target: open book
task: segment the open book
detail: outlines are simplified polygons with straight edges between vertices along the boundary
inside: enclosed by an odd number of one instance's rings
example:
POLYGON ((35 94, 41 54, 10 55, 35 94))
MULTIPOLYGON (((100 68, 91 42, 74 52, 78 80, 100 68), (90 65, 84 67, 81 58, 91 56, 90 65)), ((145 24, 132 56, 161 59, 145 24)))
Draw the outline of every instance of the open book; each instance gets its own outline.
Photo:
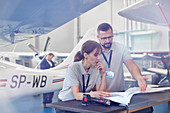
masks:
POLYGON ((144 92, 140 92, 140 88, 138 87, 132 87, 134 88, 130 88, 124 92, 112 92, 110 97, 105 98, 108 99, 114 102, 120 103, 122 105, 128 105, 129 104, 131 99, 134 94, 149 93, 158 92, 166 90, 170 90, 170 87, 153 87, 155 88, 151 87, 147 87, 146 91, 144 92))

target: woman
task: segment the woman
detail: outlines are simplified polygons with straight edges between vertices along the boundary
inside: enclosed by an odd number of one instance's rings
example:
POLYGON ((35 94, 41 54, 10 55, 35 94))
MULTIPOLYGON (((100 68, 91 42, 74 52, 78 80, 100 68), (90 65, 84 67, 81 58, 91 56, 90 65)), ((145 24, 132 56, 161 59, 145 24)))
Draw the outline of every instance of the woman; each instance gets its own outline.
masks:
POLYGON ((83 96, 83 94, 88 94, 92 97, 99 98, 104 98, 109 96, 111 95, 107 92, 103 92, 106 88, 106 72, 102 63, 101 63, 99 55, 101 54, 101 46, 97 42, 88 40, 90 41, 86 41, 82 46, 81 51, 77 54, 76 55, 74 61, 76 61, 76 62, 69 66, 66 73, 65 79, 63 84, 63 88, 60 92, 59 95, 59 99, 61 99, 63 101, 71 100, 75 99, 78 100, 82 100, 83 96), (95 88, 96 91, 91 91, 95 88), (101 80, 101 76, 102 74, 102 78, 101 80), (80 54, 81 52, 81 56, 80 54))

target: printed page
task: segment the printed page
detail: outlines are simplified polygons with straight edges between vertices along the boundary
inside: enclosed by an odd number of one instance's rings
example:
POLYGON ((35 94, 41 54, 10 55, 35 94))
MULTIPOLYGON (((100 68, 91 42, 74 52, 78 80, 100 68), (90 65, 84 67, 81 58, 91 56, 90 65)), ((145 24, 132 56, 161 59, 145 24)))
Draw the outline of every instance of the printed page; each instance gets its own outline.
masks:
POLYGON ((134 87, 132 88, 128 88, 130 89, 126 90, 126 92, 135 94, 144 93, 150 93, 163 91, 168 90, 170 90, 170 87, 147 87, 145 92, 140 92, 140 88, 138 87, 134 87))
POLYGON ((107 99, 111 100, 111 101, 123 104, 128 105, 130 101, 132 96, 133 96, 133 93, 125 92, 112 92, 110 97, 106 98, 107 99))
POLYGON ((140 88, 138 87, 132 87, 134 88, 130 88, 125 92, 112 92, 110 97, 106 98, 107 99, 108 99, 114 102, 120 103, 126 105, 128 105, 129 104, 131 99, 134 94, 150 93, 159 92, 167 90, 170 90, 170 87, 155 87, 157 88, 153 87, 155 88, 151 87, 147 87, 145 92, 140 92, 140 88))

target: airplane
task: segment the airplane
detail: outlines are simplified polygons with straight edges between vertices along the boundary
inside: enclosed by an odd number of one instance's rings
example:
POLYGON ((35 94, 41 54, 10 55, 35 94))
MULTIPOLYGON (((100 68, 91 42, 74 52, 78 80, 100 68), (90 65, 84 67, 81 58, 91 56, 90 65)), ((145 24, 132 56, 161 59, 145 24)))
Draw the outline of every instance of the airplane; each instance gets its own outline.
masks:
POLYGON ((15 63, 26 66, 26 67, 37 68, 38 68, 38 67, 40 63, 43 58, 44 57, 49 53, 53 53, 54 55, 53 62, 54 60, 55 65, 57 65, 61 63, 69 54, 70 53, 62 53, 51 51, 46 52, 48 51, 46 51, 47 49, 50 38, 48 36, 47 41, 45 45, 44 50, 45 51, 41 51, 41 52, 35 48, 32 44, 27 41, 25 44, 32 50, 34 51, 32 52, 0 52, 0 60, 3 60, 15 63))
POLYGON ((49 53, 53 53, 54 54, 54 58, 52 60, 54 61, 55 65, 57 65, 61 63, 62 61, 66 59, 69 54, 70 53, 60 53, 52 51, 47 51, 49 52, 43 52, 37 55, 35 54, 37 53, 29 52, 0 52, 0 60, 2 60, 15 63, 26 66, 26 67, 35 68, 39 66, 36 66, 40 63, 42 58, 49 53))
POLYGON ((67 58, 60 64, 53 68, 45 70, 35 69, 34 69, 20 65, 10 62, 0 60, 0 74, 1 72, 0 79, 0 100, 6 100, 15 99, 22 96, 27 95, 41 94, 42 93, 49 92, 61 89, 65 75, 66 70, 69 65, 73 62, 74 56, 81 48, 81 46, 85 41, 89 40, 93 40, 98 41, 96 37, 95 31, 94 29, 90 29, 79 42, 75 47, 67 58))
MULTIPOLYGON (((79 16, 89 10, 102 3, 106 1, 107 0, 97 0, 99 1, 91 0, 83 0, 79 1, 71 0, 51 0, 50 2, 39 0, 31 0, 27 1, 27 0, 11 2, 10 0, 2 0, 0 3, 3 7, 0 7, 0 48, 4 47, 8 45, 14 44, 32 38, 38 37, 42 35, 46 34, 59 27, 69 21, 79 16)), ((32 67, 32 68, 36 67, 38 60, 37 56, 35 57, 34 53, 30 53, 10 52, 0 52, 0 59, 9 61, 24 65, 28 67, 32 67)), ((51 51, 57 57, 53 59, 56 61, 57 65, 58 64, 64 60, 69 54, 67 53, 59 53, 51 51)), ((47 48, 47 43, 46 44, 44 48, 44 51, 40 53, 41 52, 33 51, 36 52, 39 56, 47 54, 49 52, 44 52, 47 48)), ((49 37, 48 37, 46 43, 47 41, 48 42, 49 37)), ((27 45, 30 46, 30 44, 27 45)), ((36 49, 31 49, 34 50, 36 49)))
MULTIPOLYGON (((27 33, 27 32, 32 34, 39 35, 45 34, 59 27, 69 21, 79 16, 85 12, 102 3, 107 0, 83 0, 79 1, 71 0, 57 0, 59 1, 54 0, 50 1, 32 0, 26 1, 28 0, 11 2, 10 0, 2 0, 0 3, 2 7, 0 7, 0 21, 1 19, 0 28, 0 34, 1 38, 0 41, 4 47, 10 44, 14 44, 20 40, 16 36, 17 33, 27 33), (39 32, 40 34, 33 32, 38 30, 42 31, 43 33, 39 32), (13 36, 9 37, 8 38, 9 34, 13 34, 13 36), (3 44, 5 40, 7 43, 3 44), (45 33, 44 31, 45 28, 45 33)), ((90 36, 86 35, 84 37, 76 46, 66 59, 60 64, 53 68, 45 70, 34 69, 20 65, 10 62, 0 60, 0 101, 6 100, 10 101, 10 99, 15 99, 22 96, 27 95, 31 95, 49 92, 61 89, 65 74, 67 68, 73 61, 74 56, 78 50, 80 50, 82 44, 87 40, 92 40, 90 36)), ((92 30, 91 34, 96 31, 92 30)), ((25 37, 27 36, 23 36, 23 38, 25 37)), ((97 40, 96 35, 95 38, 97 40)), ((33 38, 35 37, 30 37, 33 38)))
POLYGON ((166 84, 170 85, 170 49, 170 15, 169 11, 170 9, 169 4, 170 6, 170 1, 168 0, 142 0, 126 8, 122 9, 118 12, 119 15, 126 18, 130 20, 138 21, 140 22, 154 24, 163 26, 167 26, 169 30, 169 54, 164 56, 149 56, 149 57, 158 59, 162 61, 164 65, 164 69, 156 68, 144 68, 144 70, 151 72, 158 73, 156 74, 163 75, 167 75, 157 84, 166 84))

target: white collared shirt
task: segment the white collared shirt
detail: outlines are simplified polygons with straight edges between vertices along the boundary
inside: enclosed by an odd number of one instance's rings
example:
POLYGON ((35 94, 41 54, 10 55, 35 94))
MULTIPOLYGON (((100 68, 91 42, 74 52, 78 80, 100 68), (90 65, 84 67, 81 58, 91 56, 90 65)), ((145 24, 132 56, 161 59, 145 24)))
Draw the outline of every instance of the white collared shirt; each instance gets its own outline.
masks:
POLYGON ((82 90, 83 86, 82 75, 85 75, 85 85, 86 85, 88 77, 88 74, 90 74, 90 76, 88 86, 86 90, 86 92, 90 92, 93 88, 95 85, 100 84, 101 84, 101 79, 100 72, 96 67, 92 66, 90 67, 89 72, 86 72, 83 66, 82 61, 78 61, 80 62, 76 62, 69 66, 66 73, 65 80, 64 79, 63 87, 59 94, 59 99, 63 100, 61 101, 71 100, 75 99, 72 92, 71 87, 72 86, 79 86, 79 89, 81 93, 83 89, 82 90))

